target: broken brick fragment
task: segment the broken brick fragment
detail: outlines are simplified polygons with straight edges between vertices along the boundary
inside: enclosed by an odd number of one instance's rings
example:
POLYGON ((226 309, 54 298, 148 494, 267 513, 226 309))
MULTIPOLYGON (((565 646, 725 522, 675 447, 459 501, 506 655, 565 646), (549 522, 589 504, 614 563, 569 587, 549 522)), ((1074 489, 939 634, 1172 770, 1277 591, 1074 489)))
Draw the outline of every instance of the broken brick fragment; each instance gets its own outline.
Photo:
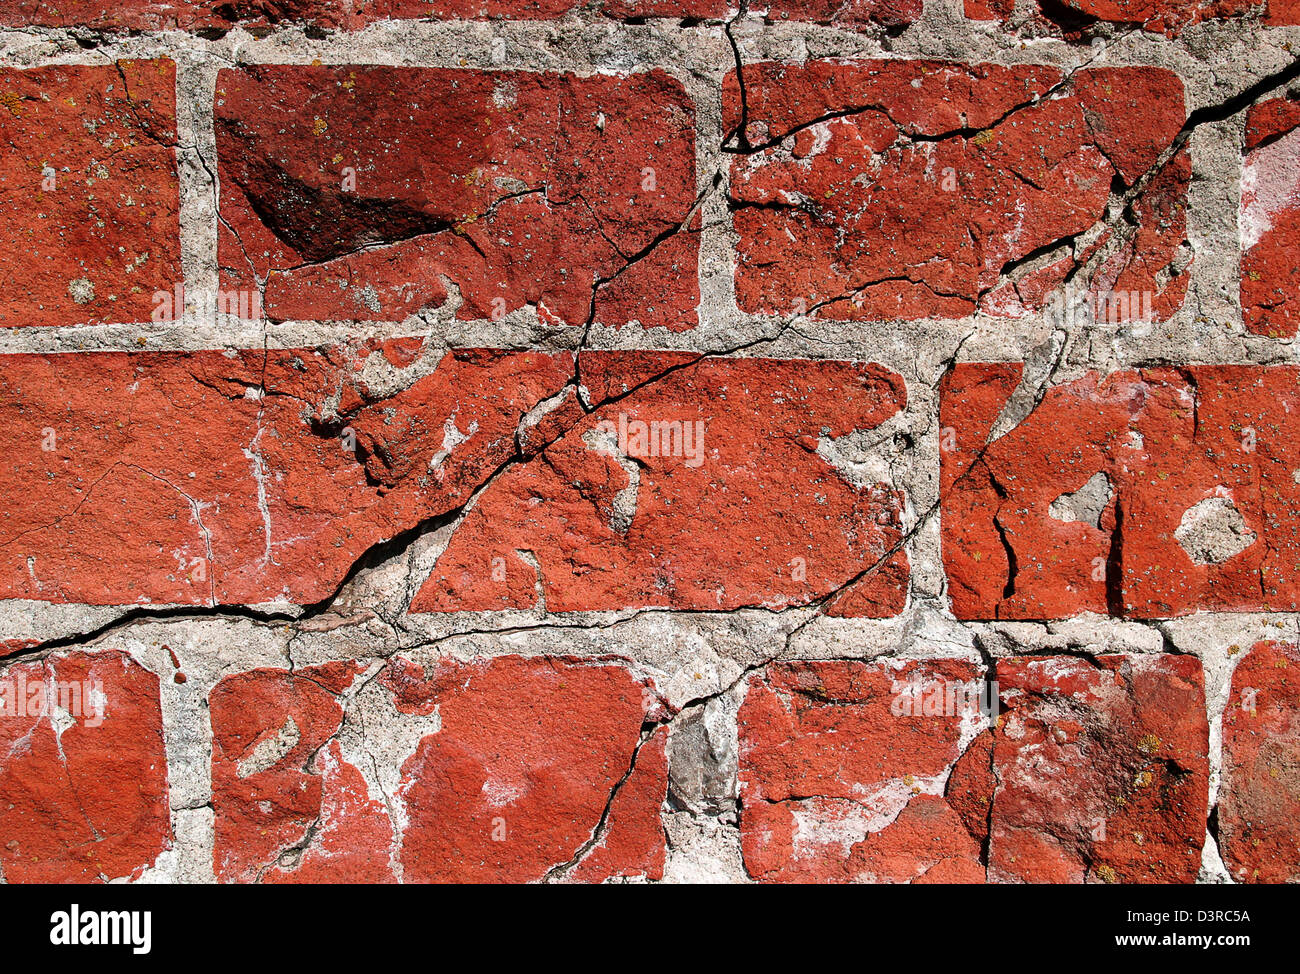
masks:
POLYGON ((1242 251, 1241 262, 1240 297, 1245 328, 1252 333, 1275 338, 1294 338, 1300 321, 1300 209, 1300 105, 1288 99, 1272 99, 1252 107, 1247 115, 1246 155, 1243 162, 1239 224, 1242 251))
POLYGON ((281 669, 260 669, 224 678, 211 692, 209 702, 213 730, 212 785, 214 820, 214 872, 221 881, 268 880, 358 882, 392 881, 388 864, 391 835, 386 807, 366 794, 365 780, 343 757, 336 738, 344 715, 338 696, 350 687, 362 669, 355 664, 333 663, 293 672, 281 669))
POLYGON ((1300 804, 1300 652, 1294 644, 1259 642, 1244 656, 1234 671, 1230 693, 1223 714, 1223 762, 1218 804, 1218 848, 1233 879, 1238 882, 1285 883, 1300 880, 1300 832, 1295 813, 1300 804))

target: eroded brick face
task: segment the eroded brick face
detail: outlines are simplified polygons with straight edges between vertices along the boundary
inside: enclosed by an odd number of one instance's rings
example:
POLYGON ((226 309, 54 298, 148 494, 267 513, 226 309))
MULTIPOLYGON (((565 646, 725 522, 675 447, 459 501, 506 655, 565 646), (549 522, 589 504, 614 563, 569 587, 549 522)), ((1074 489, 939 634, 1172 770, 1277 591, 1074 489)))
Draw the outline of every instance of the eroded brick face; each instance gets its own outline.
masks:
POLYGON ((788 882, 982 882, 979 844, 944 796, 944 780, 980 725, 979 686, 975 667, 964 661, 946 660, 920 663, 793 663, 772 667, 764 677, 751 683, 739 716, 740 752, 741 837, 746 869, 754 879, 788 882))
POLYGON ((214 809, 216 816, 215 873, 224 881, 328 882, 531 882, 554 875, 595 883, 613 877, 661 877, 665 842, 659 811, 666 793, 665 732, 648 727, 665 715, 655 689, 615 660, 505 657, 476 663, 441 662, 427 668, 401 658, 386 664, 330 663, 296 673, 268 668, 226 678, 212 691, 214 809), (370 750, 388 742, 366 739, 364 712, 373 704, 358 693, 371 680, 383 704, 416 726, 408 753, 370 750))
POLYGON ((399 320, 457 294, 459 318, 497 320, 528 305, 547 323, 627 325, 685 330, 695 324, 697 239, 686 225, 696 194, 693 109, 680 84, 662 72, 594 76, 368 67, 337 68, 273 66, 221 72, 217 80, 215 113, 222 188, 219 256, 226 288, 236 290, 266 280, 265 311, 273 319, 399 320))
POLYGON ((1200 868, 1208 799, 1208 731, 1201 664, 1192 656, 1102 656, 1090 660, 1072 657, 1020 658, 997 662, 997 681, 1005 712, 993 736, 991 765, 995 784, 988 821, 988 872, 992 881, 1171 883, 1193 882, 1200 868))
POLYGON ((943 547, 955 613, 963 618, 1004 619, 1060 618, 1086 612, 1159 619, 1204 610, 1239 611, 1295 610, 1298 490, 1295 421, 1300 374, 1293 367, 1199 366, 1090 375, 1049 389, 1037 409, 1013 430, 990 441, 996 422, 1022 379, 1017 365, 971 364, 954 368, 943 385, 941 464, 944 500, 943 547))
MULTIPOLYGON (((14 437, 3 468, 10 499, 4 511, 4 597, 95 604, 316 602, 333 592, 361 551, 465 502, 473 490, 516 452, 515 432, 523 415, 562 388, 572 371, 571 355, 481 350, 450 353, 426 376, 391 397, 372 394, 356 371, 368 355, 326 349, 274 351, 10 356, 0 380, 0 408, 14 437)), ((392 343, 369 354, 401 358, 402 343, 392 343)))
MULTIPOLYGON (((1113 187, 1129 187, 1154 166, 1183 124, 1183 88, 1175 74, 1159 69, 1086 69, 1066 78, 1055 68, 1029 65, 1012 68, 924 61, 817 62, 804 65, 758 64, 745 69, 744 99, 737 75, 730 75, 724 88, 726 125, 740 136, 740 149, 731 162, 731 205, 738 243, 737 300, 744 311, 773 314, 817 313, 836 319, 957 318, 978 310, 1021 317, 1042 307, 1047 293, 1065 283, 1077 259, 1074 246, 1103 223, 1113 187), (1056 254, 1053 262, 1011 273, 1030 256, 1056 254)), ((1159 169, 1138 203, 1140 226, 1096 276, 1094 292, 1149 292, 1150 317, 1165 318, 1180 306, 1187 282, 1177 265, 1185 234, 1185 196, 1190 164, 1180 155, 1159 169)), ((1107 245, 1108 228, 1088 248, 1107 245)))
POLYGON ((1296 160, 1300 155, 1300 106, 1288 99, 1275 99, 1256 105, 1248 112, 1242 179, 1240 216, 1242 245, 1240 297, 1245 327, 1251 332, 1273 338, 1294 338, 1300 318, 1300 300, 1296 293, 1300 285, 1300 262, 1296 258, 1300 229, 1300 206, 1297 202, 1296 160))
POLYGON ((1191 657, 1099 656, 1095 660, 1055 657, 999 661, 991 686, 972 664, 959 660, 800 663, 782 664, 751 684, 740 713, 741 834, 746 868, 753 878, 771 881, 986 882, 1191 882, 1198 872, 1208 794, 1208 734, 1200 663, 1191 657))
POLYGON ((1278 883, 1299 881, 1300 374, 1295 358, 1300 242, 1300 0, 177 0, 0 0, 0 882, 196 883, 1278 883))
POLYGON ((111 650, 55 654, 40 661, 16 663, 0 670, 0 836, 0 860, 7 883, 88 883, 137 878, 171 845, 167 770, 158 679, 125 653, 111 650))
POLYGON ((175 66, 169 59, 146 61, 122 61, 106 66, 64 66, 23 70, 0 68, 0 201, 0 275, 8 283, 0 310, 0 328, 149 321, 156 291, 170 292, 181 280, 175 118, 175 66))
POLYGON ((827 444, 856 430, 875 428, 905 405, 906 391, 895 373, 858 363, 686 358, 637 353, 583 353, 582 373, 598 396, 616 401, 585 416, 536 458, 495 480, 458 528, 411 607, 414 613, 543 607, 552 612, 615 609, 631 605, 711 611, 750 606, 781 608, 819 598, 834 598, 831 610, 844 615, 887 616, 900 610, 906 595, 907 556, 898 552, 904 498, 887 484, 861 483, 832 464, 827 444), (677 369, 641 389, 636 376, 652 376, 675 363, 677 369))
POLYGON ((1236 667, 1223 717, 1224 766, 1219 805, 1219 841, 1224 859, 1235 881, 1257 883, 1296 882, 1300 838, 1294 812, 1300 793, 1297 771, 1300 762, 1300 654, 1294 644, 1262 642, 1250 649, 1236 667))

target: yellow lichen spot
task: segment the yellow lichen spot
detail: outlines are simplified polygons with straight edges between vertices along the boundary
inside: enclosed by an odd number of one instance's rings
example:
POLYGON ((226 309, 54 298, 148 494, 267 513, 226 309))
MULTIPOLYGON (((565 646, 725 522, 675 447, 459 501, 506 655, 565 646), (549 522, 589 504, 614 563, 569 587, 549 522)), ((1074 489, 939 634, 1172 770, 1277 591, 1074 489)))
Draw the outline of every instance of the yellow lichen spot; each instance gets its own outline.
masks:
POLYGON ((311 66, 322 66, 321 58, 317 57, 312 59, 311 66))
POLYGON ((1240 646, 1237 644, 1233 644, 1228 647, 1227 652, 1228 655, 1231 656, 1235 655, 1240 652, 1240 646))
POLYGON ((336 153, 332 158, 331 163, 335 165, 339 164, 343 159, 342 154, 336 153))
POLYGON ((976 135, 971 141, 978 146, 984 146, 994 138, 994 133, 990 130, 986 130, 976 135))
POLYGON ((313 123, 313 131, 315 135, 320 136, 328 129, 328 123, 319 117, 315 117, 313 123))
POLYGON ((1113 868, 1108 865, 1103 864, 1097 868, 1097 875, 1106 883, 1110 884, 1116 882, 1117 876, 1113 868))
POLYGON ((21 107, 21 99, 17 93, 12 91, 0 92, 0 105, 7 109, 13 117, 22 117, 23 113, 21 107))
POLYGON ((1135 777, 1134 782, 1135 787, 1142 788, 1149 787, 1153 780, 1153 774, 1149 771, 1142 771, 1135 777))
POLYGON ((1159 737, 1153 734, 1147 734, 1139 741, 1138 746, 1139 750, 1148 755, 1156 752, 1160 747, 1161 743, 1159 737))
POLYGON ((1271 778, 1276 779, 1280 777, 1280 771, 1275 767, 1271 767, 1269 770, 1269 774, 1271 778))
POLYGON ((906 786, 911 787, 914 783, 914 776, 910 773, 904 775, 903 782, 906 786))

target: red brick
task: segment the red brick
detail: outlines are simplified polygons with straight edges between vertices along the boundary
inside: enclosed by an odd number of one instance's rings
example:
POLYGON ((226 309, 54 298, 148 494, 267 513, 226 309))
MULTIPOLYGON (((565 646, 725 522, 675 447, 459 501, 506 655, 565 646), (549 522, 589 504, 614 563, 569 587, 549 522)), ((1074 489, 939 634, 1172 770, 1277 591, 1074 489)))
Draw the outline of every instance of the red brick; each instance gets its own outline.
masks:
POLYGON ((405 765, 399 796, 411 821, 402 846, 405 879, 418 882, 527 882, 541 880, 558 866, 579 859, 578 878, 596 880, 618 875, 661 877, 665 840, 658 812, 666 796, 666 766, 661 735, 638 750, 642 724, 663 715, 659 699, 649 686, 620 665, 565 658, 504 657, 472 664, 442 663, 413 683, 406 680, 398 709, 438 706, 442 730, 425 738, 405 765), (612 796, 607 832, 596 829, 612 796))
POLYGON ((741 834, 745 868, 754 879, 786 882, 979 882, 983 880, 980 845, 944 796, 945 783, 965 740, 978 726, 980 685, 975 667, 963 660, 918 662, 812 662, 773 665, 751 682, 739 714, 741 834))
POLYGON ((149 61, 123 61, 107 66, 63 66, 33 69, 0 69, 0 194, 0 276, 10 283, 0 314, 0 328, 150 320, 155 291, 170 291, 181 278, 175 121, 175 65, 167 59, 149 61))
POLYGON ((0 809, 0 863, 8 883, 85 883, 137 877, 171 846, 170 811, 158 679, 121 651, 61 653, 35 662, 15 663, 0 672, 0 809))
POLYGON ((997 679, 1004 713, 994 736, 993 764, 997 785, 989 821, 989 877, 992 881, 1187 883, 1197 878, 1206 828, 1208 797, 1208 727, 1200 662, 1191 656, 1102 656, 1092 659, 1075 657, 1015 658, 997 661, 997 679))
POLYGON ((375 67, 271 67, 222 71, 216 85, 216 131, 222 191, 219 253, 225 288, 240 289, 269 276, 264 307, 271 318, 397 320, 448 300, 447 281, 460 291, 462 319, 496 318, 531 304, 544 322, 583 325, 592 313, 599 323, 620 326, 633 320, 678 331, 695 326, 698 295, 695 232, 669 235, 686 220, 695 199, 694 114, 681 84, 662 72, 581 78, 573 75, 375 67), (654 281, 653 298, 636 301, 602 286, 629 266, 643 281, 654 281), (355 172, 355 188, 344 188, 345 168, 355 172))
MULTIPOLYGON (((276 3, 212 4, 182 0, 176 3, 142 0, 108 3, 103 0, 75 4, 57 3, 50 0, 0 0, 0 26, 68 26, 83 25, 104 29, 154 30, 175 29, 228 29, 236 24, 267 28, 291 24, 308 24, 330 29, 357 30, 377 21, 409 19, 474 20, 500 19, 521 20, 560 19, 571 12, 588 9, 592 5, 581 0, 373 0, 290 0, 276 3)), ((593 9, 615 20, 654 17, 697 19, 721 19, 729 13, 727 0, 604 0, 593 9)))
MULTIPOLYGON (((1297 22, 1296 0, 1054 0, 1050 3, 1040 0, 1038 23, 1059 28, 1068 39, 1080 39, 1088 28, 1098 22, 1137 26, 1149 31, 1174 37, 1189 26, 1206 21, 1226 19, 1262 19, 1263 23, 1272 25, 1293 24, 1297 22)), ((980 0, 966 0, 966 15, 974 19, 1006 21, 1015 5, 1001 1, 986 4, 980 0)))
POLYGON ((336 736, 344 713, 335 696, 349 687, 363 667, 337 662, 292 673, 281 669, 262 669, 226 677, 212 691, 209 702, 213 730, 212 785, 214 820, 214 873, 222 881, 252 881, 264 877, 271 881, 318 882, 391 882, 392 831, 384 804, 368 796, 364 779, 355 767, 343 760, 336 736), (302 847, 301 859, 280 864, 280 853, 302 847))
POLYGON ((414 612, 531 608, 543 600, 550 612, 653 607, 723 611, 749 605, 779 608, 809 602, 849 586, 831 610, 846 615, 886 616, 900 612, 907 592, 906 557, 889 553, 901 543, 902 494, 886 484, 855 484, 817 453, 820 439, 875 427, 902 408, 907 394, 899 375, 857 362, 708 358, 687 366, 677 353, 583 353, 582 380, 598 399, 673 365, 677 369, 590 414, 530 462, 507 471, 479 495, 411 605, 414 612), (694 437, 672 456, 638 441, 638 424, 678 423, 694 437), (884 570, 851 582, 889 556, 884 570), (627 424, 620 456, 619 423, 627 424))
POLYGON ((1236 668, 1223 718, 1223 762, 1218 804, 1219 850, 1234 879, 1239 882, 1292 883, 1300 881, 1300 825, 1296 822, 1300 798, 1300 650, 1293 644, 1262 642, 1255 645, 1236 668))
POLYGON ((941 395, 941 471, 943 552, 954 612, 961 618, 1051 619, 1088 611, 1140 618, 1160 618, 1200 611, 1294 610, 1300 595, 1294 567, 1300 562, 1300 484, 1300 442, 1293 417, 1300 413, 1300 371, 1293 367, 1199 366, 1087 375, 1049 388, 1038 407, 1016 428, 988 444, 990 430, 1021 378, 1019 365, 959 364, 945 380, 941 395), (1052 512, 1053 505, 1101 474, 1111 495, 1100 492, 1096 511, 1052 512))
POLYGON ((1252 107, 1247 116, 1247 152, 1243 165, 1239 221, 1242 243, 1240 297, 1245 326, 1251 333, 1284 338, 1295 337, 1300 319, 1300 260, 1296 256, 1300 249, 1300 175, 1296 175, 1300 160, 1300 105, 1287 99, 1274 99, 1252 107))
MULTIPOLYGON (((1023 294, 1014 300, 999 285, 1002 273, 1041 249, 1068 243, 1103 220, 1113 184, 1131 185, 1152 166, 1183 125, 1185 109, 1181 82, 1169 71, 1151 68, 1082 69, 1067 81, 1056 67, 976 65, 894 60, 748 65, 744 74, 746 119, 742 120, 739 82, 733 72, 724 85, 724 116, 729 131, 745 121, 750 150, 732 160, 730 194, 739 245, 737 299, 745 312, 786 314, 828 302, 817 314, 838 319, 961 317, 979 308, 995 314, 1026 316, 1044 303, 1023 294)), ((1143 225, 1096 281, 1095 290, 1123 289, 1150 292, 1153 317, 1165 318, 1181 305, 1187 277, 1171 268, 1185 239, 1185 195, 1191 167, 1182 153, 1162 171, 1139 203, 1143 225)), ((1051 285, 1061 284, 1073 261, 1064 261, 1051 285)))
POLYGON ((359 770, 345 760, 337 738, 345 713, 338 699, 363 669, 359 664, 333 663, 292 674, 284 670, 257 670, 224 679, 210 695, 213 726, 213 803, 216 820, 215 871, 222 880, 305 882, 391 882, 398 876, 414 882, 538 881, 573 862, 573 880, 591 883, 617 877, 661 878, 666 850, 660 811, 666 796, 667 768, 662 730, 641 744, 642 725, 664 716, 658 695, 615 660, 503 657, 474 663, 444 662, 427 671, 399 658, 377 677, 402 714, 439 717, 438 731, 425 735, 400 768, 401 783, 393 796, 374 796, 359 770))
POLYGON ((1015 0, 964 0, 964 13, 967 18, 980 21, 1005 21, 1011 16, 1015 6, 1015 0))
POLYGON ((573 373, 572 355, 468 350, 447 354, 433 373, 388 397, 371 393, 357 374, 363 359, 336 348, 234 353, 102 353, 7 356, 0 374, 0 421, 11 434, 0 474, 0 488, 9 499, 0 518, 0 597, 106 605, 141 603, 236 604, 284 600, 309 605, 333 593, 354 561, 371 546, 458 506, 516 451, 514 435, 522 415, 558 391, 573 373), (463 442, 447 439, 452 422, 463 442), (337 398, 337 416, 326 406, 337 398))

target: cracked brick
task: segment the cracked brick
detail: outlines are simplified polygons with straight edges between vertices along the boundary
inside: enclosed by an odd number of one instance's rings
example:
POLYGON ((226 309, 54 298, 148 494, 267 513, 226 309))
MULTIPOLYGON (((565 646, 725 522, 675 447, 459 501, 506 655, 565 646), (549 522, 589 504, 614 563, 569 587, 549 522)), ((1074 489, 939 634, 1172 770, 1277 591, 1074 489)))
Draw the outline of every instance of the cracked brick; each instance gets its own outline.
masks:
POLYGON ((753 878, 776 882, 983 882, 980 845, 943 794, 947 776, 981 723, 979 675, 972 663, 956 660, 776 663, 751 680, 739 717, 740 753, 741 838, 746 869, 753 878))
POLYGON ((171 844, 170 808, 158 678, 121 651, 63 652, 38 661, 14 663, 0 671, 0 862, 6 883, 85 883, 138 878, 171 844))
MULTIPOLYGON (((1300 9, 1293 0, 1038 0, 1036 22, 1061 30, 1066 38, 1074 40, 1083 37, 1093 25, 1100 23, 1128 26, 1174 38, 1188 27, 1207 21, 1226 20, 1254 20, 1267 25, 1280 26, 1298 23, 1300 9)), ((1008 21, 1015 5, 1005 0, 965 0, 966 16, 976 20, 1008 21)))
POLYGON ((446 354, 434 370, 389 396, 372 393, 358 374, 368 356, 327 348, 221 353, 101 353, 6 356, 0 379, 0 416, 13 435, 0 478, 10 499, 0 519, 0 596, 97 605, 315 603, 332 594, 366 550, 457 508, 516 453, 515 434, 523 415, 563 387, 573 372, 572 354, 462 350, 446 354))
MULTIPOLYGON (((300 671, 260 670, 225 678, 213 691, 213 802, 216 818, 215 872, 226 880, 321 881, 514 882, 567 878, 586 882, 662 875, 666 838, 659 818, 668 783, 662 729, 643 739, 643 727, 664 717, 663 705, 653 688, 615 660, 507 657, 471 662, 440 661, 426 668, 399 656, 374 678, 391 700, 394 715, 434 720, 399 766, 381 769, 399 780, 391 792, 380 791, 345 755, 339 740, 361 664, 335 663, 300 671)), ((371 728, 354 760, 394 760, 380 752, 383 727, 371 728)))
POLYGON ((1190 366, 1087 375, 1049 388, 1036 408, 1014 429, 989 443, 990 430, 1022 378, 1019 364, 962 364, 946 376, 941 393, 941 462, 943 555, 954 613, 963 619, 1055 619, 1087 611, 1136 618, 1162 618, 1206 610, 1228 611, 1295 610, 1297 594, 1294 566, 1300 562, 1297 471, 1300 467, 1294 425, 1300 391, 1300 370, 1284 366, 1190 366), (1096 520, 1057 517, 1053 506, 1101 473, 1112 489, 1096 520))
POLYGON ((175 65, 167 59, 135 61, 125 60, 105 66, 64 66, 24 69, 0 68, 0 204, 0 275, 9 283, 0 312, 0 328, 148 321, 154 311, 154 292, 170 292, 182 278, 180 258, 179 195, 175 146, 175 65))
MULTIPOLYGON (((744 99, 737 74, 728 75, 724 90, 724 122, 744 140, 731 161, 730 203, 739 243, 736 297, 744 311, 775 314, 816 310, 822 317, 855 320, 965 316, 978 310, 1021 317, 1043 306, 1046 293, 1070 280, 1083 260, 1108 243, 1116 251, 1090 286, 1098 297, 1113 291, 1146 293, 1151 317, 1165 319, 1181 305, 1187 284, 1184 262, 1185 200, 1191 167, 1184 153, 1167 164, 1133 209, 1138 225, 1122 237, 1107 221, 1113 190, 1132 188, 1172 144, 1186 117, 1182 84, 1169 70, 1149 68, 1082 69, 1067 77, 1054 67, 971 65, 933 61, 811 61, 801 66, 770 63, 744 66, 744 99), (1006 290, 1029 273, 1036 279, 1013 296, 1006 290), (1064 254, 1047 269, 1034 264, 1056 250, 1064 254)), ((1117 309, 1117 318, 1137 318, 1130 309, 1117 309)))
POLYGON ((907 587, 907 556, 901 552, 903 495, 888 484, 856 484, 817 452, 821 439, 873 428, 901 409, 907 396, 899 375, 855 362, 706 358, 687 365, 670 353, 583 352, 580 363, 585 383, 599 396, 625 379, 631 390, 597 409, 532 460, 500 475, 477 499, 411 605, 412 613, 543 607, 550 612, 656 607, 721 611, 749 605, 781 608, 836 596, 832 610, 842 615, 889 616, 901 610, 907 587), (657 380, 638 386, 636 376, 662 372, 657 380))

